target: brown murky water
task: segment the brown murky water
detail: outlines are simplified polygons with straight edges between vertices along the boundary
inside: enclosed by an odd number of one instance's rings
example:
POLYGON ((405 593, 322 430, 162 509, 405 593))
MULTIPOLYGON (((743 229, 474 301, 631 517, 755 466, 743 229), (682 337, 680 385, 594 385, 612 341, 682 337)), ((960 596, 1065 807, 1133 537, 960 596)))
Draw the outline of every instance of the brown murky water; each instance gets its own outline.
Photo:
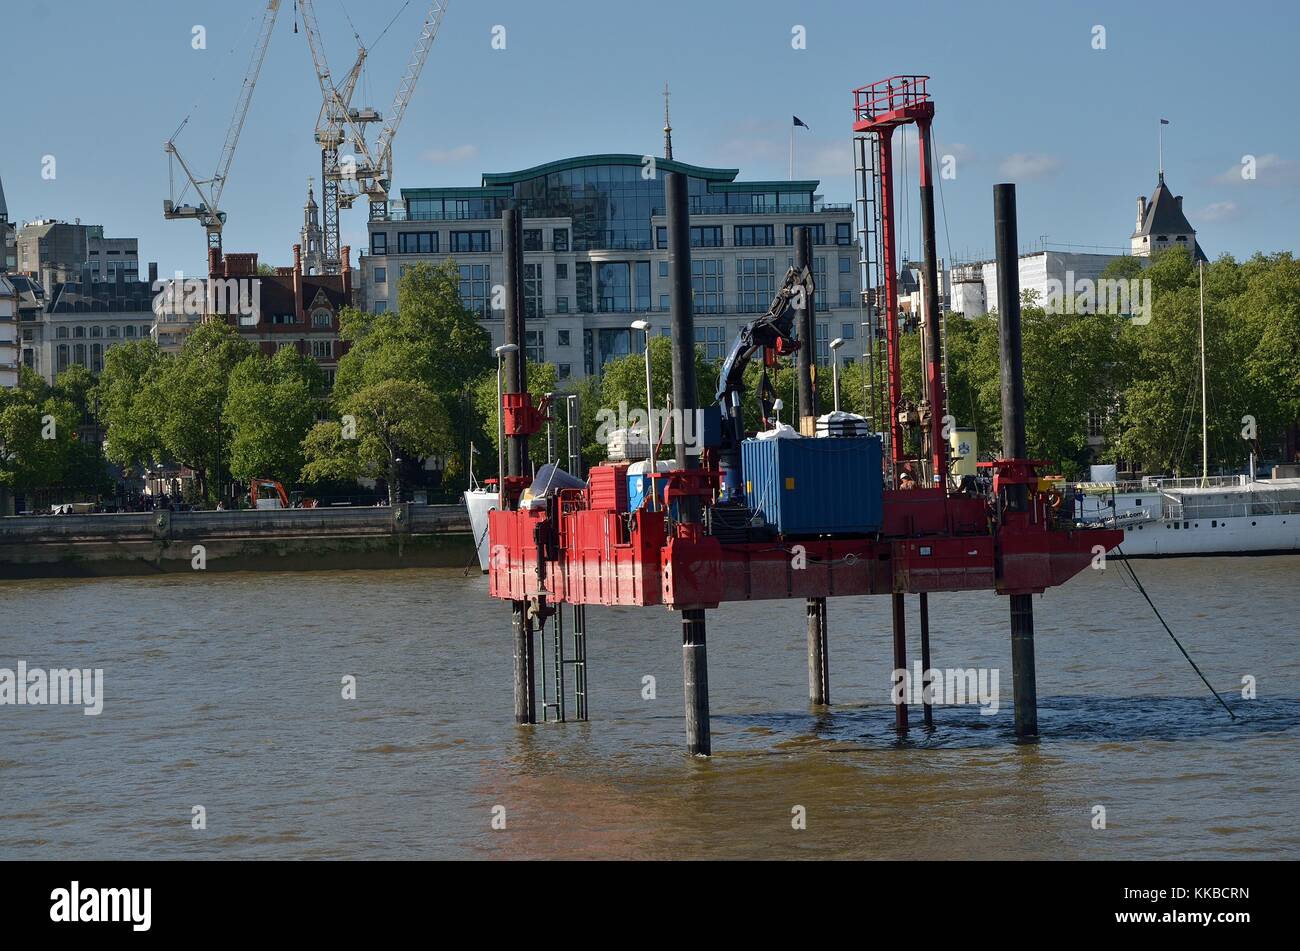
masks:
POLYGON ((679 624, 666 610, 589 610, 591 723, 513 726, 508 608, 487 598, 485 580, 450 571, 213 575, 84 581, 0 582, 0 667, 103 667, 105 706, 98 718, 71 707, 0 706, 0 858, 436 858, 440 857, 1247 858, 1300 856, 1300 557, 1138 561, 1137 572, 1189 650, 1241 717, 1235 723, 1219 708, 1116 567, 1084 575, 1036 600, 1041 744, 1013 745, 1006 601, 989 594, 931 598, 935 666, 1000 668, 1002 707, 992 718, 971 707, 937 709, 937 729, 897 740, 889 698, 888 599, 834 599, 830 607, 831 711, 808 712, 802 601, 736 605, 708 614, 714 758, 700 762, 684 757, 679 624), (1240 699, 1244 675, 1257 678, 1259 700, 1240 699), (358 699, 342 700, 340 680, 355 675, 358 699), (206 808, 207 830, 190 828, 193 805, 206 808), (791 829, 793 807, 806 807, 807 829, 791 829), (1095 805, 1105 806, 1107 829, 1091 828, 1095 805), (641 698, 646 675, 656 677, 656 700, 641 698), (490 826, 496 805, 505 808, 506 829, 490 826))

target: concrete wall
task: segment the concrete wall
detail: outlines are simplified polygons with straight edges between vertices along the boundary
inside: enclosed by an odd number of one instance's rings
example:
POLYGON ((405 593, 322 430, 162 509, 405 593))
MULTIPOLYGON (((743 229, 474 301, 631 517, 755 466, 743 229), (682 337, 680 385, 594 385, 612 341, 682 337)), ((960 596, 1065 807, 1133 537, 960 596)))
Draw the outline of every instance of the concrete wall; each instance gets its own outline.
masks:
POLYGON ((395 507, 205 512, 165 512, 0 518, 0 578, 152 574, 167 571, 301 570, 418 567, 462 567, 475 557, 467 513, 460 505, 430 506, 406 504, 395 507), (202 546, 203 568, 196 567, 196 546, 202 546))

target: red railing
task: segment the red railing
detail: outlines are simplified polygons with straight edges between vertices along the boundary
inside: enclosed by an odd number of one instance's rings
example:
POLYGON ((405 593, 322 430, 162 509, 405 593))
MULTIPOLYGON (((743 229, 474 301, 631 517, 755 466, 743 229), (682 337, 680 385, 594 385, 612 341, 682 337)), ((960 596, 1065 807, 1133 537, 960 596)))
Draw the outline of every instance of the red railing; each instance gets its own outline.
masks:
POLYGON ((870 121, 878 116, 930 102, 930 98, 927 89, 928 75, 897 75, 853 90, 855 119, 859 121, 870 121))

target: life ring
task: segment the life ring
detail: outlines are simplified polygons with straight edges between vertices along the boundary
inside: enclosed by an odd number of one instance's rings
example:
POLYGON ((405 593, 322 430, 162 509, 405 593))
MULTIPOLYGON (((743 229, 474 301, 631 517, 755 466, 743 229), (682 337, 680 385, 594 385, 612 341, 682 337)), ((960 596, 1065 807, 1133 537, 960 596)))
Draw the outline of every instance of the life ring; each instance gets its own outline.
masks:
POLYGON ((1064 500, 1062 495, 1055 491, 1049 491, 1046 495, 1046 501, 1053 511, 1058 510, 1062 504, 1064 500))

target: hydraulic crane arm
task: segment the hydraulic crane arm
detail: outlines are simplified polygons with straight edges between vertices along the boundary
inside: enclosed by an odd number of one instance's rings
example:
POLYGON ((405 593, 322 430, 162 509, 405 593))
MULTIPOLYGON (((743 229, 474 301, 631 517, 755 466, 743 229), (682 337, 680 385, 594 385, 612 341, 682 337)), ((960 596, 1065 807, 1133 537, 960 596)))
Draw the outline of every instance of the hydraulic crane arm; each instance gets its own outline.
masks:
MULTIPOLYGON (((766 347, 780 354, 794 353, 802 344, 794 338, 794 314, 814 292, 812 274, 806 266, 800 272, 791 267, 766 313, 747 323, 737 336, 720 372, 716 398, 722 416, 720 460, 723 473, 722 498, 732 499, 740 496, 740 448, 744 435, 743 415, 741 405, 744 389, 743 373, 755 354, 766 347)), ((768 392, 760 393, 766 418, 769 411, 768 392)))
POLYGON ((767 312, 744 325, 735 340, 720 373, 716 399, 725 408, 729 407, 733 394, 742 394, 744 389, 743 378, 744 370, 755 353, 762 348, 774 348, 779 354, 794 353, 801 344, 793 337, 794 323, 794 310, 803 303, 798 297, 813 294, 811 273, 806 266, 801 274, 791 267, 767 312))

